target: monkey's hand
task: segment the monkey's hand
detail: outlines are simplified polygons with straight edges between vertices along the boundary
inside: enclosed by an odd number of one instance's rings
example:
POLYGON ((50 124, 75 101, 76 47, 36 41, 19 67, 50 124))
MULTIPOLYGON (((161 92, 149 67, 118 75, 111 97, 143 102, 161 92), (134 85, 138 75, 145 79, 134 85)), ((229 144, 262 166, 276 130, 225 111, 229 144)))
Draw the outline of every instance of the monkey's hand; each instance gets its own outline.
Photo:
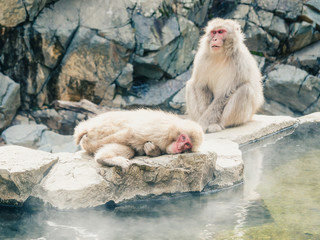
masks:
POLYGON ((122 171, 126 172, 130 166, 131 164, 130 160, 124 157, 118 156, 111 158, 101 158, 96 156, 95 158, 98 163, 104 166, 112 167, 117 166, 121 168, 122 170, 122 171))
POLYGON ((211 124, 207 127, 206 131, 207 133, 211 133, 218 132, 224 129, 224 127, 220 124, 211 124))
POLYGON ((149 156, 154 157, 159 156, 161 155, 161 151, 159 147, 153 144, 153 143, 149 141, 144 144, 144 150, 147 156, 149 156))
POLYGON ((221 124, 216 122, 210 123, 207 122, 209 121, 205 121, 207 120, 202 118, 199 120, 199 124, 200 124, 202 128, 205 133, 212 133, 220 131, 224 129, 224 126, 221 124))

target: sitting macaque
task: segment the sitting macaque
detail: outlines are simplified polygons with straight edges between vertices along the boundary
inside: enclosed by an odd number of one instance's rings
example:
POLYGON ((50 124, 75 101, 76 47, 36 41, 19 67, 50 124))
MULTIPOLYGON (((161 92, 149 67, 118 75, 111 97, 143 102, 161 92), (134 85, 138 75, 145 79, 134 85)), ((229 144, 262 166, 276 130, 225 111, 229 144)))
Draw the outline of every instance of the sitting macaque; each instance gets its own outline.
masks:
POLYGON ((204 35, 200 41, 199 48, 196 54, 194 62, 192 77, 187 83, 186 90, 186 95, 187 111, 190 118, 198 122, 202 127, 205 132, 216 132, 228 127, 240 125, 250 120, 254 114, 264 102, 261 74, 258 68, 255 60, 244 43, 244 37, 239 24, 234 20, 217 18, 208 22, 204 35))
POLYGON ((119 166, 123 169, 129 168, 130 164, 129 159, 137 155, 145 155, 153 157, 163 154, 174 154, 192 151, 197 151, 203 140, 203 132, 201 127, 196 123, 190 120, 180 118, 176 115, 159 111, 141 109, 130 111, 113 111, 104 113, 80 123, 75 129, 74 136, 76 143, 80 145, 88 154, 94 154, 96 162, 106 166, 119 166))

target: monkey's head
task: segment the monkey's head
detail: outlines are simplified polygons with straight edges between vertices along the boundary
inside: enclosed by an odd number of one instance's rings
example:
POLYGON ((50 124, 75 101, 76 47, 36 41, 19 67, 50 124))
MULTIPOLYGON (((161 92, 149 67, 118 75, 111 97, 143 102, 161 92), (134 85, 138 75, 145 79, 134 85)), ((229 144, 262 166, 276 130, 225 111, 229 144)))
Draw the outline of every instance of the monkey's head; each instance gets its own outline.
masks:
POLYGON ((202 143, 203 139, 203 131, 200 125, 190 120, 184 119, 176 129, 175 131, 171 131, 172 136, 170 136, 171 142, 166 148, 166 152, 170 154, 174 154, 188 152, 193 152, 198 151, 199 148, 202 143))
POLYGON ((204 37, 206 40, 206 44, 210 50, 209 51, 214 54, 221 53, 227 55, 232 54, 237 48, 238 50, 238 45, 242 43, 244 39, 244 35, 241 31, 240 25, 235 21, 230 19, 225 19, 217 18, 210 21, 205 29, 206 32, 204 37))

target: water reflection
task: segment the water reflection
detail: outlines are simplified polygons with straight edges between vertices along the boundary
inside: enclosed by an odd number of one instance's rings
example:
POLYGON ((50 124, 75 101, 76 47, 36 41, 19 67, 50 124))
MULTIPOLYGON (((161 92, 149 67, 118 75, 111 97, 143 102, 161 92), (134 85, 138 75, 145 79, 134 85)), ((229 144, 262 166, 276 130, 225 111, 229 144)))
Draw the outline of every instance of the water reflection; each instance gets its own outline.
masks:
POLYGON ((320 169, 320 124, 308 124, 299 127, 295 132, 276 141, 279 135, 242 148, 245 162, 245 183, 220 192, 201 194, 186 194, 170 200, 166 199, 149 201, 143 201, 121 205, 113 210, 109 210, 103 207, 92 209, 72 211, 59 211, 47 208, 43 209, 0 209, 0 239, 130 239, 258 239, 320 239, 319 231, 320 211, 319 201, 320 197, 319 173, 320 169))

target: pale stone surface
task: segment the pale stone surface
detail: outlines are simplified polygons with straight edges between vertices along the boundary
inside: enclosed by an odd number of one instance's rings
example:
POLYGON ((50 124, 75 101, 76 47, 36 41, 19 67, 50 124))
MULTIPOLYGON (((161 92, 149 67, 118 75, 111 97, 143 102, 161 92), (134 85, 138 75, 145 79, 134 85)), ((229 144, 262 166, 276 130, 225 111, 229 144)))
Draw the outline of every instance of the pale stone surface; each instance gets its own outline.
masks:
POLYGON ((97 165, 92 158, 80 152, 75 154, 67 153, 60 153, 52 156, 59 158, 59 162, 52 168, 50 172, 34 190, 32 195, 60 209, 77 208, 92 207, 104 204, 108 199, 108 194, 109 183, 105 181, 97 172, 97 165))
POLYGON ((300 124, 306 123, 309 122, 320 122, 320 112, 316 112, 314 113, 300 117, 298 119, 300 124))
POLYGON ((201 147, 200 151, 204 151, 209 150, 217 154, 217 159, 214 172, 215 178, 206 186, 205 190, 207 191, 219 189, 235 185, 235 184, 240 183, 243 179, 243 172, 244 164, 242 158, 242 154, 237 143, 231 141, 226 139, 221 139, 211 138, 204 141, 201 147))
POLYGON ((59 161, 53 168, 48 175, 34 191, 32 195, 60 209, 81 208, 98 206, 110 201, 120 202, 137 198, 173 193, 190 192, 196 191, 200 192, 213 179, 216 157, 215 153, 194 153, 178 155, 166 155, 154 158, 140 157, 132 160, 132 166, 125 172, 118 168, 101 167, 92 158, 81 151, 74 154, 57 154, 59 161))
POLYGON ((34 186, 42 179, 45 172, 57 161, 58 157, 42 151, 38 151, 23 147, 15 146, 2 146, 0 149, 0 204, 7 205, 22 205, 25 200, 29 197, 34 186))
POLYGON ((0 74, 0 131, 7 127, 10 123, 14 117, 18 108, 20 107, 20 84, 15 83, 14 81, 7 76, 6 76, 1 73, 0 74))
POLYGON ((275 133, 294 126, 298 123, 298 119, 286 116, 272 116, 258 115, 254 115, 253 120, 241 126, 233 128, 229 128, 217 133, 206 134, 205 138, 208 139, 220 138, 221 139, 228 139, 233 141, 239 144, 244 144, 275 133))

